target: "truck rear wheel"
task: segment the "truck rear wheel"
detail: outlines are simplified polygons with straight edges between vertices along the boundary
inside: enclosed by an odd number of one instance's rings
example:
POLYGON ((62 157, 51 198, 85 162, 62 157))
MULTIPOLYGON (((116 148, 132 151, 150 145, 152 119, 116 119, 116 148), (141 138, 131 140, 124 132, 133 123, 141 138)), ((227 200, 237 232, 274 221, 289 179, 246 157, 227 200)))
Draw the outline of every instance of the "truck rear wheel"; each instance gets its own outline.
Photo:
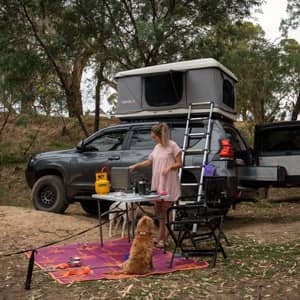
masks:
POLYGON ((49 212, 62 213, 67 209, 68 205, 66 198, 65 190, 63 184, 62 180, 58 176, 52 175, 47 175, 38 179, 35 183, 32 190, 32 197, 33 205, 36 209, 49 212))

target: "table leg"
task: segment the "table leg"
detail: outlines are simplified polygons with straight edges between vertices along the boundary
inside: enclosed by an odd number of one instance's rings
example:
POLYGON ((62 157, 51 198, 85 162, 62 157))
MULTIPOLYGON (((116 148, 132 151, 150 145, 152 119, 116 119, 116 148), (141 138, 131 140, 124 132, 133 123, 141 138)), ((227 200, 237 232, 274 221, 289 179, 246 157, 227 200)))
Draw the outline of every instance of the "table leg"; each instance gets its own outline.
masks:
POLYGON ((165 230, 165 206, 164 199, 162 199, 162 215, 163 231, 163 235, 164 253, 166 253, 166 245, 165 230))
POLYGON ((100 239, 101 247, 103 247, 103 237, 102 226, 101 213, 100 204, 100 200, 97 200, 98 212, 99 225, 100 239))
POLYGON ((131 203, 131 213, 132 225, 131 223, 132 229, 132 239, 134 239, 134 234, 135 224, 134 209, 133 203, 131 203))

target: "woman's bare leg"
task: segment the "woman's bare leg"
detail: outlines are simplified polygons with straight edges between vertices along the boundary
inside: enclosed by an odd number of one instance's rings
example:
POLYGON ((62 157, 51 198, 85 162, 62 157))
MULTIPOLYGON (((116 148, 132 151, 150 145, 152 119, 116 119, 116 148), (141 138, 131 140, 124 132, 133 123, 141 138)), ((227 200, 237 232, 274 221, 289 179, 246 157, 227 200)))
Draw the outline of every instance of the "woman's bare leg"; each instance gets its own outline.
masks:
POLYGON ((173 202, 168 201, 164 201, 164 207, 161 202, 157 202, 157 209, 159 217, 159 226, 158 237, 158 241, 164 239, 164 234, 167 241, 169 233, 167 228, 165 225, 168 216, 167 213, 168 208, 172 206, 173 204, 173 202))

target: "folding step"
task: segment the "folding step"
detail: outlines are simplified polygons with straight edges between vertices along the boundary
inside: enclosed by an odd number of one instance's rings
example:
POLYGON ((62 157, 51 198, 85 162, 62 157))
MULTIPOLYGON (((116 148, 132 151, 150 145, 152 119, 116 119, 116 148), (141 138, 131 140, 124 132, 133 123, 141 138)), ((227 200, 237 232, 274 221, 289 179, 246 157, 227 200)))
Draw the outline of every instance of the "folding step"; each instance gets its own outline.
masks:
POLYGON ((190 133, 186 135, 189 136, 191 138, 201 138, 206 136, 208 134, 206 133, 190 133))
POLYGON ((209 105, 212 103, 210 102, 195 102, 191 103, 191 106, 198 106, 205 105, 209 105))
POLYGON ((208 117, 194 117, 189 119, 191 120, 189 121, 199 121, 208 120, 208 117))
POLYGON ((200 154, 204 152, 206 150, 204 149, 192 149, 188 148, 190 149, 182 150, 187 154, 200 154))
POLYGON ((192 165, 188 166, 183 166, 182 169, 198 169, 202 168, 202 165, 197 166, 195 165, 192 165))
POLYGON ((200 184, 196 183, 181 183, 181 186, 197 186, 200 184))

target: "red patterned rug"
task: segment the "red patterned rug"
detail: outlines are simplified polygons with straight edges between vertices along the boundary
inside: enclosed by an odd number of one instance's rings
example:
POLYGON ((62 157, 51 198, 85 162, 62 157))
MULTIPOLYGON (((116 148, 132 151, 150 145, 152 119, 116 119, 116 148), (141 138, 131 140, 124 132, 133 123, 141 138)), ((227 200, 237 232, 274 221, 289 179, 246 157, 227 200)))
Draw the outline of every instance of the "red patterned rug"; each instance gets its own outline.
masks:
POLYGON ((173 272, 180 270, 200 269, 208 266, 208 262, 198 262, 194 260, 182 258, 174 258, 173 267, 169 269, 169 264, 171 257, 171 252, 164 253, 163 250, 155 248, 153 252, 153 258, 154 268, 152 272, 144 275, 108 274, 107 273, 121 270, 120 266, 128 257, 131 244, 127 239, 118 239, 116 240, 106 240, 103 247, 98 243, 80 244, 42 248, 38 250, 35 258, 35 262, 39 267, 45 271, 49 271, 49 274, 57 281, 62 284, 66 284, 77 281, 95 280, 104 279, 117 279, 148 276, 155 274, 161 274, 173 272), (76 268, 64 268, 69 261, 70 257, 80 257, 81 263, 81 267, 76 268), (58 268, 63 268, 65 269, 56 269, 58 268))

